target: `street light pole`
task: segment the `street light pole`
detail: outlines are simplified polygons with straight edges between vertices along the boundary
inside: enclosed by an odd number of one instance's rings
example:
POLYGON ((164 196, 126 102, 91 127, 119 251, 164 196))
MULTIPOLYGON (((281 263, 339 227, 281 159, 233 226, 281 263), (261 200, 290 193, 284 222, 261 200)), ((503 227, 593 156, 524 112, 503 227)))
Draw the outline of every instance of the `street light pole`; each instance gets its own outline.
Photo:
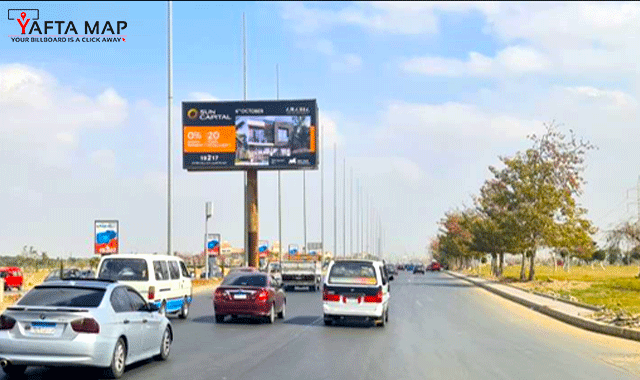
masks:
MULTIPOLYGON (((282 263, 282 215, 281 210, 282 212, 281 205, 281 170, 278 170, 277 174, 278 182, 278 230, 279 252, 279 262, 282 263)), ((276 90, 277 94, 276 95, 278 101, 279 99, 279 67, 276 63, 276 90)), ((280 263, 280 270, 282 266, 280 263)))
POLYGON ((334 200, 334 225, 333 258, 337 257, 337 150, 336 143, 334 143, 334 200))
POLYGON ((347 246, 346 239, 346 158, 347 157, 343 158, 343 257, 346 257, 346 244, 347 246))
POLYGON ((173 64, 172 47, 172 1, 168 1, 168 6, 168 86, 168 149, 167 156, 168 160, 167 193, 167 255, 173 255, 172 240, 172 216, 173 212, 172 203, 172 152, 172 128, 173 92, 173 77, 172 68, 173 64))
POLYGON ((354 252, 353 249, 353 168, 350 168, 350 254, 352 257, 354 252))

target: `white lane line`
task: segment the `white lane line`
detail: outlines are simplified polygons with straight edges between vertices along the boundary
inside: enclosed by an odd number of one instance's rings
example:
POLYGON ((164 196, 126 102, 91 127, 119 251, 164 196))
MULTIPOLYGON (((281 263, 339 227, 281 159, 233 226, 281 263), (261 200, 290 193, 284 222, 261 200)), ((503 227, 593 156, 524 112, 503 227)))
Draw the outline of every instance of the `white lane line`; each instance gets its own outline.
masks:
POLYGON ((431 297, 427 296, 426 297, 429 302, 434 302, 434 301, 431 297))
POLYGON ((424 306, 417 300, 416 301, 416 305, 418 305, 420 307, 424 306))

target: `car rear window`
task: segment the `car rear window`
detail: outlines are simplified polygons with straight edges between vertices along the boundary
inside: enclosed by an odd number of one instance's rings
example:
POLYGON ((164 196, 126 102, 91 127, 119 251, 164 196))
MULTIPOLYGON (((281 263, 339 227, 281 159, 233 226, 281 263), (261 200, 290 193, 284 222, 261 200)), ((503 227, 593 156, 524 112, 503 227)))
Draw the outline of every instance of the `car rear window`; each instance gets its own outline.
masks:
POLYGON ((111 259, 104 259, 97 278, 106 279, 128 281, 148 281, 148 273, 146 261, 143 259, 126 259, 115 258, 111 259))
POLYGON ((377 279, 375 269, 371 263, 357 262, 338 262, 333 265, 328 277, 328 282, 331 284, 344 284, 377 285, 377 279))
POLYGON ((25 296, 20 299, 17 304, 25 306, 49 306, 72 307, 98 307, 102 301, 105 291, 104 289, 72 287, 61 287, 39 286, 29 291, 25 296))
POLYGON ((262 287, 267 285, 267 279, 265 275, 257 274, 239 274, 241 273, 227 277, 223 280, 222 285, 241 286, 257 286, 262 287))

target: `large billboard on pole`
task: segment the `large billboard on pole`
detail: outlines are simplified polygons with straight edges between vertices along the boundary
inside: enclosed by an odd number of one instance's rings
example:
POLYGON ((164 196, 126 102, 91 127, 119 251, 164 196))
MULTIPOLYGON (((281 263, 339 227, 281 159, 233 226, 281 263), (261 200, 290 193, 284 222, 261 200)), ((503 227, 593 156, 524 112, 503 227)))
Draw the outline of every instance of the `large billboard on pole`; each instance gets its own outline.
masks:
POLYGON ((317 104, 315 100, 253 101, 213 102, 192 102, 186 101, 182 103, 183 137, 183 168, 190 171, 241 170, 253 169, 274 170, 318 169, 318 133, 317 104))
POLYGON ((96 220, 94 223, 94 254, 117 254, 119 250, 119 225, 117 220, 96 220))

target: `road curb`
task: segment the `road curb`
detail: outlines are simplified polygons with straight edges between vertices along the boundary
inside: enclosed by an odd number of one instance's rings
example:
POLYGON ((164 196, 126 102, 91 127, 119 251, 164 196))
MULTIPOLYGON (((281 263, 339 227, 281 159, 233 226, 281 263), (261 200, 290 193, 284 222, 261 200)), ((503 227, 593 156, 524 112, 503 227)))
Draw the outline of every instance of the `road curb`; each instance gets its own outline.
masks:
POLYGON ((636 341, 640 341, 640 330, 636 330, 618 326, 615 326, 565 313, 558 310, 547 307, 502 291, 489 285, 460 274, 449 271, 444 271, 449 275, 469 282, 490 292, 546 315, 561 321, 586 330, 599 333, 636 341))
POLYGON ((575 306, 584 308, 589 309, 593 311, 601 311, 605 308, 574 301, 554 296, 536 291, 525 289, 520 288, 516 286, 509 284, 502 284, 510 287, 516 289, 547 298, 575 306))

